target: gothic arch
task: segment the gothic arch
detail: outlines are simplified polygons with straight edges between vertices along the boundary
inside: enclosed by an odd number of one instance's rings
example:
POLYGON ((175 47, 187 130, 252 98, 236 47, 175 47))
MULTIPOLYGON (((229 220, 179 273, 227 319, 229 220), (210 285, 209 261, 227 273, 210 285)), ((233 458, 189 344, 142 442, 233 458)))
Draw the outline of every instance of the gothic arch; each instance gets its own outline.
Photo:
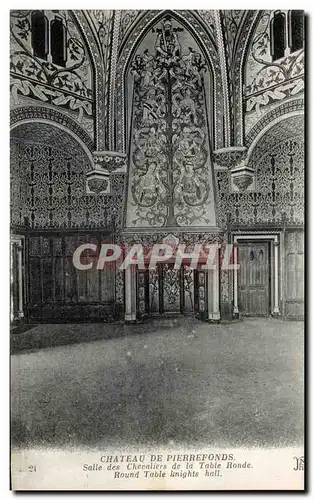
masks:
MULTIPOLYGON (((33 53, 30 21, 31 11, 18 11, 11 11, 10 24, 10 33, 13 41, 10 52, 11 60, 10 70, 12 74, 11 90, 12 94, 12 107, 18 107, 25 104, 24 96, 34 101, 40 101, 43 107, 47 103, 60 107, 68 107, 83 115, 86 111, 89 125, 94 122, 94 133, 96 149, 104 138, 104 124, 103 113, 105 106, 102 95, 104 68, 96 38, 88 22, 86 14, 82 11, 60 11, 67 34, 67 56, 69 64, 58 69, 58 64, 52 72, 48 61, 44 62, 33 53), (19 30, 18 20, 22 20, 25 26, 25 32, 19 30), (53 88, 54 94, 49 94, 49 88, 53 88), (76 55, 70 51, 75 47, 76 55), (22 62, 27 61, 28 66, 22 62), (60 92, 65 94, 61 96, 60 92)), ((45 9, 45 17, 51 19, 58 12, 45 9)))
POLYGON ((264 133, 276 123, 290 116, 304 114, 304 102, 303 98, 298 98, 287 101, 276 107, 272 109, 261 118, 252 128, 248 134, 246 138, 246 144, 249 149, 249 153, 254 147, 254 145, 264 133))
POLYGON ((95 150, 106 150, 105 116, 105 101, 104 96, 105 74, 103 60, 98 42, 92 29, 85 13, 81 10, 72 10, 71 12, 78 25, 87 45, 90 57, 93 65, 94 81, 95 111, 95 150))
POLYGON ((33 106, 28 106, 26 107, 22 107, 12 110, 10 114, 10 120, 11 130, 23 124, 33 122, 47 123, 52 126, 54 126, 63 130, 74 138, 84 150, 88 157, 93 168, 93 160, 91 152, 94 150, 93 142, 89 136, 81 126, 77 122, 66 115, 56 110, 50 108, 33 106))
POLYGON ((292 139, 297 139, 304 143, 304 118, 303 111, 297 110, 287 114, 283 114, 266 125, 263 129, 255 138, 248 151, 247 161, 249 167, 255 168, 256 163, 260 162, 263 156, 271 151, 271 149, 277 146, 287 140, 292 139))
POLYGON ((211 125, 213 120, 207 117, 213 113, 213 107, 208 105, 208 101, 213 92, 212 72, 196 40, 186 27, 168 14, 164 17, 159 17, 153 29, 146 33, 131 62, 128 73, 128 119, 127 128, 130 132, 128 191, 128 199, 125 225, 128 229, 136 227, 158 228, 165 227, 216 227, 216 218, 213 182, 213 166, 210 153, 212 140, 211 125))
POLYGON ((92 154, 83 142, 70 130, 61 124, 48 120, 35 118, 16 122, 11 131, 11 174, 12 178, 11 187, 11 225, 17 227, 28 226, 33 229, 80 228, 102 224, 103 209, 98 207, 96 198, 85 193, 86 175, 92 165, 92 154), (101 212, 94 217, 92 208, 101 212))
POLYGON ((243 104, 243 92, 244 72, 246 64, 248 49, 258 21, 263 11, 249 10, 243 22, 237 42, 236 51, 236 57, 234 61, 234 71, 233 75, 234 81, 234 145, 239 146, 244 146, 244 127, 243 104))
MULTIPOLYGON (((190 33, 203 53, 206 59, 213 76, 214 96, 214 140, 213 149, 217 148, 224 147, 224 121, 223 119, 225 106, 220 61, 217 51, 210 36, 195 14, 191 11, 149 11, 142 17, 138 20, 128 38, 128 42, 121 53, 117 63, 117 68, 115 85, 111 90, 111 100, 116 96, 116 108, 112 103, 111 110, 112 114, 115 110, 116 124, 115 131, 112 127, 109 133, 113 137, 111 142, 114 144, 117 151, 126 152, 127 148, 126 126, 127 120, 126 116, 127 112, 126 93, 126 79, 130 62, 132 57, 143 38, 153 25, 168 14, 182 24, 190 33), (117 92, 112 92, 114 87, 117 92)), ((111 119, 109 123, 115 122, 111 119)))

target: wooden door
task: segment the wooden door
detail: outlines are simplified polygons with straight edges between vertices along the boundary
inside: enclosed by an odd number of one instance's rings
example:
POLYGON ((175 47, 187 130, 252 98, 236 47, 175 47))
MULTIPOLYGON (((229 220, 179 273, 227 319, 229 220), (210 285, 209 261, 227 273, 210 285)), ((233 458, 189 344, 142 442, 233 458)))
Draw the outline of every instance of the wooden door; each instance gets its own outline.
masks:
POLYGON ((266 316, 270 314, 270 271, 269 242, 246 242, 244 243, 239 243, 238 252, 238 262, 240 266, 239 271, 239 285, 238 294, 239 310, 243 315, 252 316, 266 316))

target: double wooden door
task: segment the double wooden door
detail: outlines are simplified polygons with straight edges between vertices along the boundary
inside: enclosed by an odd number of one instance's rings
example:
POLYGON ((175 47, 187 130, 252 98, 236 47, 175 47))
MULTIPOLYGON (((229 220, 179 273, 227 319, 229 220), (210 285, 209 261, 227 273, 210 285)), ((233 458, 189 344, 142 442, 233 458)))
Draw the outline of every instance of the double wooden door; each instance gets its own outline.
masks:
POLYGON ((243 315, 252 316, 266 316, 270 314, 270 253, 269 242, 247 242, 239 243, 238 250, 238 262, 239 266, 238 277, 238 300, 239 310, 243 315))

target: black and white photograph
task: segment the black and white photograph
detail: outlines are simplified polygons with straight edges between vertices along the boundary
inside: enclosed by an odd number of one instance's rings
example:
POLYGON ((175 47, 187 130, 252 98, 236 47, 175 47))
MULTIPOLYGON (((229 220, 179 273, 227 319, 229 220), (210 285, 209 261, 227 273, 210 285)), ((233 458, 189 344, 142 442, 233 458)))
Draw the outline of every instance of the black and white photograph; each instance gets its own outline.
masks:
POLYGON ((304 490, 304 351, 305 75, 306 12, 302 10, 90 10, 86 2, 86 10, 10 10, 10 378, 11 490, 304 490))

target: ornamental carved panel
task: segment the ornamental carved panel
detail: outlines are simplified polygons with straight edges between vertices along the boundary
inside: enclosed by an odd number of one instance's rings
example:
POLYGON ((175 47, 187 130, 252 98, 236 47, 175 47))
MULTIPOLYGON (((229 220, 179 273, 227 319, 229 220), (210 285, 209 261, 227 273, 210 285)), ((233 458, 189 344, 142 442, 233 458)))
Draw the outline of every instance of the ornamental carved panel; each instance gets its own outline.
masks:
MULTIPOLYGON (((112 188, 111 194, 86 193, 86 174, 89 167, 88 160, 83 152, 77 145, 69 143, 69 148, 65 148, 65 141, 61 147, 56 141, 49 145, 18 139, 13 137, 11 143, 11 224, 15 226, 23 226, 28 225, 32 228, 44 229, 61 228, 92 228, 121 227, 124 183, 125 174, 112 174, 111 178, 112 188)), ((66 139, 63 133, 63 141, 66 139)))
POLYGON ((137 51, 131 65, 130 72, 133 78, 133 108, 132 135, 129 174, 129 186, 126 225, 131 227, 196 226, 216 226, 209 145, 208 126, 208 110, 206 105, 205 82, 209 82, 208 70, 203 56, 191 35, 177 21, 165 16, 148 34, 137 51))
POLYGON ((94 134, 93 117, 93 106, 94 96, 92 66, 86 45, 70 12, 66 10, 41 11, 23 10, 13 10, 10 14, 10 73, 11 77, 10 86, 12 100, 10 105, 14 107, 38 101, 46 106, 61 108, 66 113, 75 118, 90 136, 94 134), (54 59, 51 53, 52 41, 52 27, 55 22, 59 22, 62 33, 58 34, 58 41, 62 39, 64 47, 62 60, 54 59), (38 12, 42 12, 42 54, 36 54, 32 41, 34 37, 34 16, 38 12))

